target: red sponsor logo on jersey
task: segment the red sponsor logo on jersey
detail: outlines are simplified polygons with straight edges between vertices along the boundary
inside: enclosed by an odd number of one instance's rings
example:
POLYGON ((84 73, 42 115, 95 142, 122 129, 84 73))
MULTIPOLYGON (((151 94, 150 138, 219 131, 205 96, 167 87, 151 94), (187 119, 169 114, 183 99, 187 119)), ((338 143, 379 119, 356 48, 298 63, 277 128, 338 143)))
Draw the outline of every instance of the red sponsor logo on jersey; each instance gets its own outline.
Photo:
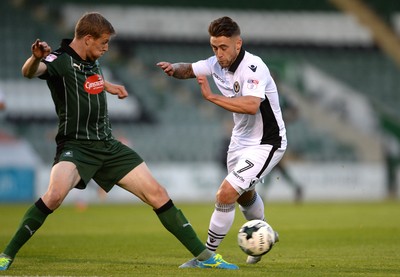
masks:
POLYGON ((104 89, 104 81, 102 77, 100 75, 96 74, 87 78, 84 84, 84 89, 87 93, 92 94, 97 94, 101 93, 104 89))

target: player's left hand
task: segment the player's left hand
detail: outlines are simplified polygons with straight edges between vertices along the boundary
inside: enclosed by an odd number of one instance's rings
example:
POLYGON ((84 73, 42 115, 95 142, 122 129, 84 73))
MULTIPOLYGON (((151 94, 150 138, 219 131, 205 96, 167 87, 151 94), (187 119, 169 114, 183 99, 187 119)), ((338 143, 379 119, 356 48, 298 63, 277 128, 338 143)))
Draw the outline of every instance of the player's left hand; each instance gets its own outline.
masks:
POLYGON ((106 81, 105 84, 105 90, 111 94, 116 95, 117 95, 119 99, 123 99, 127 97, 128 96, 128 92, 127 91, 123 85, 119 85, 113 84, 109 82, 106 81))
POLYGON ((200 86, 203 97, 207 100, 209 99, 209 97, 213 95, 213 94, 210 88, 207 77, 205 76, 198 76, 197 79, 197 81, 200 86))

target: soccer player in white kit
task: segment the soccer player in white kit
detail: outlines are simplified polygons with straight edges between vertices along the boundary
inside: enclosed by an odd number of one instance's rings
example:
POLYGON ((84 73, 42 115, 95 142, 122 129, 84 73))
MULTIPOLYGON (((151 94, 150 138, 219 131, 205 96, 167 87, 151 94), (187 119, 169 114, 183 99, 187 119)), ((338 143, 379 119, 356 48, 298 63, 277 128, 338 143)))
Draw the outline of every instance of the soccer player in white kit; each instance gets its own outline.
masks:
MULTIPOLYGON (((268 68, 261 58, 244 50, 238 24, 228 17, 222 17, 211 22, 208 30, 210 37, 210 44, 215 55, 205 60, 201 60, 194 63, 178 63, 160 62, 156 64, 168 75, 179 79, 196 78, 200 86, 203 97, 207 100, 233 113, 234 126, 232 132, 227 158, 227 166, 228 174, 217 191, 215 208, 210 220, 206 247, 215 252, 233 224, 235 213, 235 203, 237 202, 246 219, 251 220, 256 219, 265 220, 263 201, 255 190, 255 186, 264 176, 268 174, 284 155, 287 145, 285 125, 282 116, 277 88, 268 68), (212 77, 221 94, 216 94, 211 91, 206 75, 212 77)), ((251 264, 259 262, 261 257, 249 256, 246 262, 251 264)), ((193 258, 180 267, 195 267, 197 261, 193 258)))

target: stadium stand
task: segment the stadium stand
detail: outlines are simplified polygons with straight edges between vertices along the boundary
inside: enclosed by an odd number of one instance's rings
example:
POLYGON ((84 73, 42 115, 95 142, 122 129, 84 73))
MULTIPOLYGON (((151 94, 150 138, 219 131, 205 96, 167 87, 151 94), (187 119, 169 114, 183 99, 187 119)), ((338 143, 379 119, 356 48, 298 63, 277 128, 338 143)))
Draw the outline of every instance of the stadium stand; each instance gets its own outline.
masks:
MULTIPOLYGON (((35 7, 28 1, 1 1, 0 28, 6 39, 0 46, 1 53, 13 53, 1 56, 3 66, 0 70, 0 85, 4 86, 11 106, 7 119, 14 124, 16 133, 29 139, 45 162, 51 162, 54 151, 53 142, 47 138, 54 128, 54 124, 44 124, 38 111, 46 112, 49 119, 53 117, 50 97, 41 95, 44 89, 35 83, 29 82, 29 89, 35 88, 35 93, 28 95, 20 76, 20 67, 29 53, 29 46, 37 36, 47 41, 56 49, 61 38, 72 33, 70 22, 75 22, 80 10, 90 9, 114 11, 140 9, 157 14, 164 9, 172 10, 177 9, 207 11, 213 17, 217 8, 237 14, 246 26, 256 26, 264 17, 263 26, 270 31, 265 39, 257 40, 253 36, 244 41, 246 49, 255 52, 265 59, 273 72, 279 76, 279 81, 295 89, 305 100, 310 101, 310 93, 305 91, 301 68, 305 64, 309 64, 349 86, 365 97, 379 112, 381 117, 392 123, 390 129, 395 130, 399 127, 396 118, 400 118, 398 88, 399 67, 375 45, 368 32, 353 19, 340 13, 330 1, 298 1, 294 0, 276 1, 231 1, 229 9, 223 4, 212 1, 176 1, 167 4, 163 1, 135 1, 135 5, 131 5, 131 1, 96 1, 96 7, 89 1, 35 1, 35 7), (294 20, 303 26, 311 26, 312 30, 303 27, 306 37, 290 31, 294 25, 290 20, 294 20), (279 38, 279 29, 284 30, 285 37, 279 38)), ((111 50, 104 58, 103 64, 108 64, 111 77, 125 84, 132 96, 127 105, 119 102, 110 105, 124 105, 119 113, 112 114, 115 133, 125 138, 139 149, 147 161, 209 161, 214 159, 225 133, 221 125, 225 113, 202 100, 195 81, 181 81, 166 78, 154 65, 159 60, 178 61, 194 61, 212 55, 208 45, 206 29, 200 26, 196 37, 189 39, 175 36, 156 36, 130 35, 128 31, 147 27, 115 22, 126 30, 116 37, 111 50)), ((307 119, 301 118, 288 126, 291 149, 297 156, 309 161, 356 161, 362 159, 352 141, 344 141, 311 124, 307 119)), ((400 6, 392 1, 387 2, 370 0, 365 2, 379 14, 388 24, 392 24, 393 13, 400 11, 400 6)), ((184 22, 191 22, 193 14, 189 13, 184 22)), ((174 26, 182 26, 181 21, 170 24, 174 26)), ((181 12, 169 16, 180 18, 181 12)), ((309 102, 310 108, 316 102, 309 102)))

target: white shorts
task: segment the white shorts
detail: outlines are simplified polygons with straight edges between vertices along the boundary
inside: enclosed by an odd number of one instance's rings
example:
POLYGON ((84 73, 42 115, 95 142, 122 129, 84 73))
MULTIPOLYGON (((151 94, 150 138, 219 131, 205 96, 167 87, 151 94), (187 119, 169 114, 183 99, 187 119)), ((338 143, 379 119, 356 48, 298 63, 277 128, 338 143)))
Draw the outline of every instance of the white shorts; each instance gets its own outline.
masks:
POLYGON ((255 185, 274 168, 274 167, 282 158, 286 149, 279 148, 264 144, 245 148, 231 152, 228 152, 227 163, 228 174, 226 179, 240 195, 247 191, 254 189, 255 185))

